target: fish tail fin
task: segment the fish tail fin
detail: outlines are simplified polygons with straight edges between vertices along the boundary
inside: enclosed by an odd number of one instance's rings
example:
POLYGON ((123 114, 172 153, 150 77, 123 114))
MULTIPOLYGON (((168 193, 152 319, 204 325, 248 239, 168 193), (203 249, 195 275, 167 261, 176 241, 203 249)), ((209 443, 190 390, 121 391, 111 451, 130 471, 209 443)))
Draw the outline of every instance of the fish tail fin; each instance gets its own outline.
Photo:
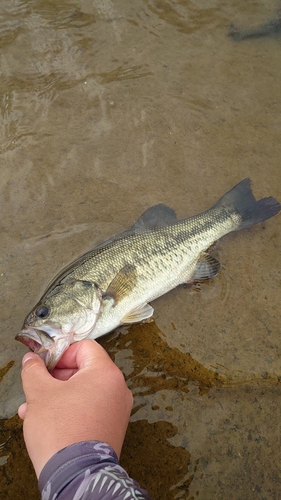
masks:
POLYGON ((273 197, 264 198, 257 201, 254 196, 251 189, 251 182, 249 178, 246 178, 235 186, 229 191, 216 203, 215 207, 220 207, 226 209, 232 218, 237 221, 237 226, 234 230, 238 230, 249 227, 253 225, 264 221, 276 215, 280 211, 281 207, 280 203, 273 197), (240 217, 234 217, 238 215, 240 217))

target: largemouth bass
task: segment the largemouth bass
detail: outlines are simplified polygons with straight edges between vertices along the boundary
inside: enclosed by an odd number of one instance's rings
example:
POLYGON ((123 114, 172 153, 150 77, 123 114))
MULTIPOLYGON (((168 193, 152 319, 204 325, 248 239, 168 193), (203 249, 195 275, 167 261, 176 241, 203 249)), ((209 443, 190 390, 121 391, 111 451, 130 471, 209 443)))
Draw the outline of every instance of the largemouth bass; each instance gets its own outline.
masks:
POLYGON ((281 30, 281 11, 279 10, 275 17, 264 22, 259 22, 253 23, 244 28, 242 27, 240 28, 232 24, 231 23, 230 28, 229 35, 232 36, 236 40, 242 40, 249 37, 259 37, 264 36, 275 33, 279 33, 281 30))
POLYGON ((229 233, 262 222, 278 213, 281 207, 278 201, 272 197, 256 200, 251 190, 249 179, 244 179, 227 193, 210 209, 202 213, 183 220, 178 220, 174 211, 164 205, 160 204, 147 210, 134 225, 131 229, 99 245, 79 258, 62 272, 51 284, 39 302, 26 318, 22 329, 15 338, 43 357, 49 370, 53 369, 64 352, 71 343, 87 338, 96 339, 121 325, 141 321, 153 316, 153 309, 149 303, 155 299, 181 284, 204 281, 218 275, 220 263, 206 251, 216 240, 229 233))

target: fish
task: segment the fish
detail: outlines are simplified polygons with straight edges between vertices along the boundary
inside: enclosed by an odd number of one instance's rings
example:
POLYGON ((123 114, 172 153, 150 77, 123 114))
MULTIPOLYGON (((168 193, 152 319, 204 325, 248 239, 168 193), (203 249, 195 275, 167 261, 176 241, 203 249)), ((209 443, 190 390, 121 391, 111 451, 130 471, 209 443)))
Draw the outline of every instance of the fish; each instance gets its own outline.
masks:
POLYGON ((148 209, 130 229, 98 245, 80 257, 64 270, 53 280, 40 300, 26 318, 20 332, 16 335, 17 339, 43 358, 47 367, 51 372, 65 351, 72 343, 86 339, 95 339, 112 331, 121 325, 140 322, 153 316, 153 308, 151 302, 181 284, 203 282, 216 276, 220 269, 220 262, 206 251, 218 239, 231 232, 246 228, 275 216, 281 209, 280 203, 273 197, 256 200, 251 189, 251 182, 248 178, 241 181, 217 201, 213 207, 201 213, 178 221, 175 211, 161 203, 148 209))
POLYGON ((233 24, 230 25, 229 36, 231 36, 236 40, 242 40, 249 37, 259 37, 264 36, 275 33, 280 33, 281 29, 281 11, 279 10, 276 15, 272 18, 264 22, 256 22, 251 24, 246 27, 242 27, 240 28, 233 24))

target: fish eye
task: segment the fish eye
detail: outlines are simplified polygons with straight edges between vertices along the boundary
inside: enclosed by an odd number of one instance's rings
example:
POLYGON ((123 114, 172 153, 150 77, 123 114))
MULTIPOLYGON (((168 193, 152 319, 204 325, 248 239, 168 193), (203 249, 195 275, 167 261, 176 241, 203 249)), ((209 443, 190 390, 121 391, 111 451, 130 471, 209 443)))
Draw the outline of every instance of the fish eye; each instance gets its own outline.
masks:
POLYGON ((36 316, 40 318, 46 318, 48 316, 49 312, 49 308, 46 306, 41 306, 37 308, 35 312, 36 316))
POLYGON ((88 288, 92 287, 92 283, 90 281, 82 280, 82 282, 83 286, 88 288))

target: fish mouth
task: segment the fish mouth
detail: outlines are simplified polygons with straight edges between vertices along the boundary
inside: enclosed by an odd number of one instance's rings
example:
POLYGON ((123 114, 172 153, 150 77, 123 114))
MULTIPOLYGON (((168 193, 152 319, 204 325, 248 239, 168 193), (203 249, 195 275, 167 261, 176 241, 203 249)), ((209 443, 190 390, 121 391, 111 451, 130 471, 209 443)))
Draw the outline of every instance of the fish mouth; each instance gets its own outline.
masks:
POLYGON ((34 352, 40 354, 52 347, 54 343, 54 339, 47 333, 38 329, 32 328, 25 328, 18 333, 15 338, 31 349, 34 352))
POLYGON ((29 328, 24 328, 16 335, 15 339, 22 343, 35 353, 40 355, 44 361, 49 371, 51 371, 56 365, 60 358, 64 352, 69 346, 72 340, 71 336, 62 336, 61 332, 54 330, 55 338, 54 338, 48 333, 42 329, 33 327, 32 328, 28 327, 29 328))

